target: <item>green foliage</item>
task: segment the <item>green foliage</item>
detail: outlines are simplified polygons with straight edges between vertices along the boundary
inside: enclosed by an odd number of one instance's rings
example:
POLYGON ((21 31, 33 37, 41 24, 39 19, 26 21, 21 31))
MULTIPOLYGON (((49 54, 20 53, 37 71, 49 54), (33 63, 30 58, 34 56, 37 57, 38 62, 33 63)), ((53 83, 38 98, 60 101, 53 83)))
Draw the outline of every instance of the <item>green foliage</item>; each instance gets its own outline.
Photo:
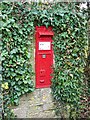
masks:
POLYGON ((2 33, 2 65, 3 69, 2 73, 3 83, 3 89, 10 87, 9 88, 8 92, 9 90, 10 103, 18 103, 18 99, 21 95, 31 91, 33 91, 32 76, 32 67, 30 63, 30 58, 32 49, 31 47, 33 39, 34 28, 37 24, 38 26, 42 25, 45 25, 46 27, 51 26, 53 26, 54 34, 55 32, 54 39, 54 43, 53 41, 54 47, 55 61, 55 65, 52 83, 52 88, 54 97, 57 101, 65 103, 78 109, 78 107, 80 104, 80 98, 83 91, 82 87, 83 87, 84 70, 85 62, 84 60, 85 56, 85 48, 87 44, 87 40, 86 25, 87 22, 85 17, 79 9, 79 7, 74 4, 70 4, 66 5, 65 3, 53 4, 51 6, 51 4, 46 7, 47 5, 43 5, 40 3, 30 3, 32 4, 25 3, 23 4, 18 2, 8 3, 4 2, 1 4, 2 16, 2 23, 1 27, 2 33), (8 82, 8 87, 4 86, 5 82, 8 82))
POLYGON ((2 33, 2 47, 1 51, 2 69, 2 93, 4 94, 3 99, 4 103, 3 105, 4 117, 8 117, 7 115, 9 115, 9 112, 7 113, 8 106, 10 106, 10 104, 14 104, 18 105, 19 99, 20 96, 26 93, 31 92, 34 90, 33 86, 32 75, 33 77, 32 66, 30 62, 32 50, 32 46, 33 34, 34 28, 32 23, 29 18, 27 21, 28 14, 26 14, 28 11, 27 6, 20 3, 9 3, 3 2, 2 4, 1 2, 2 12, 2 23, 1 27, 2 33), (6 108, 7 106, 7 110, 6 108))
MULTIPOLYGON (((77 111, 81 106, 80 107, 81 101, 81 95, 83 94, 84 86, 84 76, 85 58, 85 50, 87 46, 87 21, 84 15, 81 14, 83 13, 79 11, 81 10, 77 10, 73 4, 73 8, 70 7, 70 6, 65 9, 66 8, 62 8, 61 12, 62 13, 58 12, 59 7, 58 5, 57 10, 55 14, 56 18, 56 24, 54 30, 55 28, 54 46, 55 61, 54 76, 52 82, 52 87, 54 98, 57 100, 55 101, 59 101, 65 104, 65 103, 67 104, 68 103, 71 109, 70 113, 71 115, 73 110, 77 111), (59 29, 56 28, 58 27, 59 29)), ((69 116, 72 117, 72 115, 69 116)))

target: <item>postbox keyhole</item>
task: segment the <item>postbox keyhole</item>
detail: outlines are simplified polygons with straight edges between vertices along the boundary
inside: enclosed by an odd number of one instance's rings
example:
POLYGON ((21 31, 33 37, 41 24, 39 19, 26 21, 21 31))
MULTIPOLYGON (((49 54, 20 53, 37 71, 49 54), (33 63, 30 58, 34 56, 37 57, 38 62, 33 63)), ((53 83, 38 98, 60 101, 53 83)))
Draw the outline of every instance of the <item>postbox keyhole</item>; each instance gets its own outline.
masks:
POLYGON ((46 70, 42 69, 40 71, 40 76, 45 76, 45 71, 46 70))

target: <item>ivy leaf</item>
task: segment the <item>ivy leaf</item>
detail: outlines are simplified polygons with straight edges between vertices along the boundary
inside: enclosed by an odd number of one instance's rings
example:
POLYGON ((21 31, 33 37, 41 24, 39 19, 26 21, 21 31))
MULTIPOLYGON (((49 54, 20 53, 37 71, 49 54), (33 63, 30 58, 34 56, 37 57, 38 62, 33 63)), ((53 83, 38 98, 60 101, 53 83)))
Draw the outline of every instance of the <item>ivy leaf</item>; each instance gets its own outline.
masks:
POLYGON ((26 84, 29 83, 25 80, 23 81, 25 85, 26 84))
POLYGON ((28 88, 24 88, 24 91, 27 92, 29 91, 28 88))
POLYGON ((17 52, 17 48, 14 49, 9 53, 13 54, 17 52))

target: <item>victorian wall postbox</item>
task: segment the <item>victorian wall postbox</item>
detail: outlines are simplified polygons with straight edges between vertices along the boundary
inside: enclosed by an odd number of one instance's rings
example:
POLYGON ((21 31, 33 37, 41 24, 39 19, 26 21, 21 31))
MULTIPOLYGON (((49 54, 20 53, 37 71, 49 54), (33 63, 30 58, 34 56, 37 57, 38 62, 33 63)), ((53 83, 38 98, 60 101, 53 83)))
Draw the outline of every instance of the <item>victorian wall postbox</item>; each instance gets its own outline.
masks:
POLYGON ((45 26, 37 26, 36 28, 35 37, 36 41, 35 48, 35 66, 36 82, 36 88, 41 88, 50 87, 51 83, 52 75, 51 75, 53 71, 52 69, 53 61, 53 47, 52 42, 53 42, 52 38, 54 34, 51 27, 46 28, 45 26))

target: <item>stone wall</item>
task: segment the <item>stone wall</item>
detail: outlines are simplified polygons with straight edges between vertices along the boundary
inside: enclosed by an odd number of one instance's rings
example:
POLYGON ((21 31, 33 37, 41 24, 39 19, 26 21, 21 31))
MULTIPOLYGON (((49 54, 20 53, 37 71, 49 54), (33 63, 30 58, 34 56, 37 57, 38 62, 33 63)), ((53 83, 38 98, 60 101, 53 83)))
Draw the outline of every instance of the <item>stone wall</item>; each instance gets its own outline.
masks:
POLYGON ((13 108, 13 110, 15 114, 15 116, 16 114, 18 118, 55 118, 57 117, 55 113, 55 108, 57 107, 55 107, 53 99, 51 93, 51 88, 45 88, 41 89, 35 89, 35 91, 33 93, 22 96, 20 100, 19 106, 13 108))

